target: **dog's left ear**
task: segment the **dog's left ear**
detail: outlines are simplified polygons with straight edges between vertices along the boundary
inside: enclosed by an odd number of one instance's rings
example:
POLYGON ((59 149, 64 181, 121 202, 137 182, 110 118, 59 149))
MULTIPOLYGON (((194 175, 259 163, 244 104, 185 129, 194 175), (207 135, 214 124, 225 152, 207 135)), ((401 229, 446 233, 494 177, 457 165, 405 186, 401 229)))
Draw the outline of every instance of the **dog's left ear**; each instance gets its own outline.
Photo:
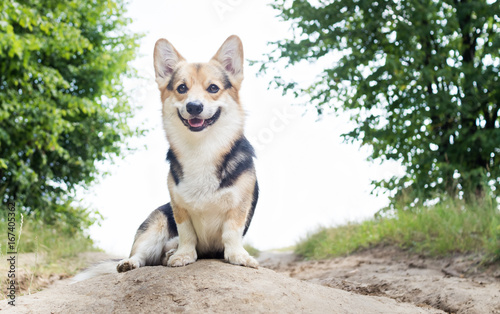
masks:
POLYGON ((233 35, 226 39, 226 40, 219 49, 212 59, 218 61, 229 74, 240 84, 243 79, 243 46, 239 36, 233 35))

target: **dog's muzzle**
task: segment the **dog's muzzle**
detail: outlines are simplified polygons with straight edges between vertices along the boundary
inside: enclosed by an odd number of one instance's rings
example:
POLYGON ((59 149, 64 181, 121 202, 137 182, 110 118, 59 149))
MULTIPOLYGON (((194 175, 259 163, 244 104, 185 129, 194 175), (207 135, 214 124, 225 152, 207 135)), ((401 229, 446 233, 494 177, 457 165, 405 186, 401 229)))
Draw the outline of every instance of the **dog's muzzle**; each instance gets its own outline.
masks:
MULTIPOLYGON (((203 130, 217 121, 220 116, 221 112, 220 106, 215 113, 211 118, 206 119, 202 119, 195 117, 188 119, 183 118, 178 109, 178 115, 183 124, 189 128, 192 132, 198 132, 203 130)), ((203 110, 203 105, 196 103, 188 103, 186 107, 187 112, 193 116, 199 115, 203 110)))

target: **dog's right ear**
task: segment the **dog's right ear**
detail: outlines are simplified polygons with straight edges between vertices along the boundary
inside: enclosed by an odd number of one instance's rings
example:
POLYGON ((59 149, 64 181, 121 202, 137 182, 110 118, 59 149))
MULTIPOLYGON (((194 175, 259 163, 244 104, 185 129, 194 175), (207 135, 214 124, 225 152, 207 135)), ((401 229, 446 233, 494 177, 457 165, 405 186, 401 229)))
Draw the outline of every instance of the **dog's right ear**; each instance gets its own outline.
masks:
POLYGON ((155 45, 154 52, 154 64, 156 80, 157 83, 160 88, 168 82, 172 75, 176 67, 179 62, 185 60, 178 52, 170 42, 162 38, 157 41, 155 45))

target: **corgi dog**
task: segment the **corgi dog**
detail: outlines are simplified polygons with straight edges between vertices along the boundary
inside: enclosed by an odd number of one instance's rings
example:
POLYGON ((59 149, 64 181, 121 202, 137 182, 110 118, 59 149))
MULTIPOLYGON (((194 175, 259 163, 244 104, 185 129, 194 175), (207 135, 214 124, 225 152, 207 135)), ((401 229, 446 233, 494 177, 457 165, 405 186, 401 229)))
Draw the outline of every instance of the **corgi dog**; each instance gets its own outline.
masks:
POLYGON ((241 39, 233 35, 226 40, 208 63, 188 63, 168 40, 159 38, 154 47, 154 65, 156 80, 161 96, 163 125, 169 145, 167 156, 170 167, 167 182, 171 202, 153 211, 137 230, 129 258, 120 261, 116 268, 120 273, 144 266, 161 265, 176 267, 188 265, 200 258, 224 258, 228 263, 256 268, 259 263, 243 248, 242 239, 250 225, 258 199, 258 185, 253 160, 255 156, 253 148, 243 134, 245 114, 240 101, 239 92, 243 79, 243 49, 241 39))

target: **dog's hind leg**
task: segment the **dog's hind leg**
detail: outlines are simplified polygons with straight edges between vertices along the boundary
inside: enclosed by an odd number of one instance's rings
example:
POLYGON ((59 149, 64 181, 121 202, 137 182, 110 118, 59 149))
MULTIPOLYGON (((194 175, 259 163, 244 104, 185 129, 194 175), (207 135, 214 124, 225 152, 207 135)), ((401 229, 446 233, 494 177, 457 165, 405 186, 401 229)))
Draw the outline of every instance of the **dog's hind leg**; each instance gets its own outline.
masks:
POLYGON ((137 231, 129 258, 123 260, 118 263, 117 268, 117 272, 125 272, 137 268, 145 266, 161 265, 163 256, 168 252, 176 249, 178 245, 177 228, 173 216, 171 207, 169 203, 153 211, 141 225, 137 231))

